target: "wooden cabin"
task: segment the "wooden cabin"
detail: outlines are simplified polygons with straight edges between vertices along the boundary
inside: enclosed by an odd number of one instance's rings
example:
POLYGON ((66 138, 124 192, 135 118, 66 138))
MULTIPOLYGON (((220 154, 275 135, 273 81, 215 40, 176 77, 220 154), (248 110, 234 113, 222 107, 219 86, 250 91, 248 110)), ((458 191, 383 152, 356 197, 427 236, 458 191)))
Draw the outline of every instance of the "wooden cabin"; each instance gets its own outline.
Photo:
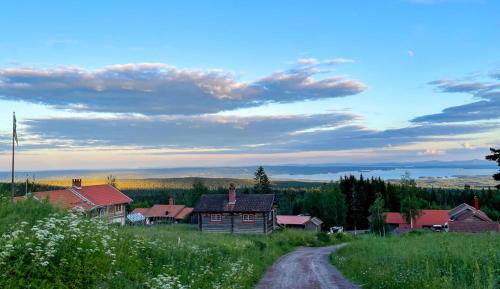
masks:
POLYGON ((267 234, 272 233, 276 225, 276 212, 274 206, 274 194, 237 194, 234 184, 230 184, 228 194, 214 194, 202 195, 199 201, 195 207, 193 213, 197 215, 199 230, 203 232, 219 232, 236 233, 267 234))
POLYGON ((297 215, 299 216, 291 215, 277 215, 277 221, 278 225, 285 227, 292 228, 304 229, 304 230, 308 231, 321 232, 321 226, 323 222, 318 218, 309 216, 297 215))
POLYGON ((458 232, 475 233, 492 231, 495 232, 500 232, 500 224, 496 222, 491 219, 482 211, 479 208, 478 198, 476 196, 474 202, 474 207, 464 203, 449 211, 449 217, 448 228, 449 232, 458 232))

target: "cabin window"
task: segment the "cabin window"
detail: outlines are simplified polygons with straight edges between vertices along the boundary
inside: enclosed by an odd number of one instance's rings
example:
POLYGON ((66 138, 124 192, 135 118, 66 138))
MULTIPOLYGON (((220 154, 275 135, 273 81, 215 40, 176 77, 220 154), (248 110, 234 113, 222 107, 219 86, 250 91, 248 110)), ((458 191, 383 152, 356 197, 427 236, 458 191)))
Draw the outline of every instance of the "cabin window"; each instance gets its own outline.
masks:
POLYGON ((222 215, 220 214, 210 214, 210 222, 222 222, 222 215))
POLYGON ((268 219, 270 222, 273 218, 273 213, 275 212, 271 211, 268 215, 268 219))
POLYGON ((255 214, 242 214, 242 222, 245 223, 254 223, 255 221, 255 214))

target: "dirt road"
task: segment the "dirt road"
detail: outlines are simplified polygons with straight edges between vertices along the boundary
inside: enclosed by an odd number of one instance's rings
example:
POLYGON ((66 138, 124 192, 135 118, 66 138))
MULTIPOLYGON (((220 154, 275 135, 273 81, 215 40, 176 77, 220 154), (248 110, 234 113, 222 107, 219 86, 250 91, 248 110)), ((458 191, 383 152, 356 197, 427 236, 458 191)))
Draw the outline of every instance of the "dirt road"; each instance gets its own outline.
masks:
POLYGON ((256 289, 344 289, 359 289, 361 288, 343 277, 337 269, 330 264, 328 257, 333 252, 346 244, 334 246, 313 248, 300 248, 280 258, 266 273, 263 278, 256 287, 256 289))

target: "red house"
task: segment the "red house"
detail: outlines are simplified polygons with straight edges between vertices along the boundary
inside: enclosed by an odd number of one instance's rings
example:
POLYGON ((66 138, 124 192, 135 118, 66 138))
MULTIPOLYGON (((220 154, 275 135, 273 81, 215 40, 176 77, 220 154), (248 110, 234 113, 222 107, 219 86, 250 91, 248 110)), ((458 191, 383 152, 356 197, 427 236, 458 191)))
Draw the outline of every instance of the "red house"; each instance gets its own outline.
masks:
MULTIPOLYGON (((99 216, 108 218, 111 223, 116 223, 125 224, 126 206, 132 202, 130 198, 112 186, 107 184, 100 185, 82 186, 82 179, 73 179, 71 187, 66 189, 40 192, 36 192, 32 194, 33 198, 39 200, 46 200, 50 203, 65 209, 81 209, 91 216, 99 216)), ((14 201, 19 201, 25 199, 25 196, 14 197, 14 201)))
MULTIPOLYGON (((445 226, 449 219, 448 214, 448 210, 421 210, 421 214, 414 222, 413 227, 414 229, 433 228, 433 226, 445 226)), ((397 212, 386 212, 386 223, 394 227, 401 229, 411 229, 411 224, 407 223, 402 214, 397 212)))

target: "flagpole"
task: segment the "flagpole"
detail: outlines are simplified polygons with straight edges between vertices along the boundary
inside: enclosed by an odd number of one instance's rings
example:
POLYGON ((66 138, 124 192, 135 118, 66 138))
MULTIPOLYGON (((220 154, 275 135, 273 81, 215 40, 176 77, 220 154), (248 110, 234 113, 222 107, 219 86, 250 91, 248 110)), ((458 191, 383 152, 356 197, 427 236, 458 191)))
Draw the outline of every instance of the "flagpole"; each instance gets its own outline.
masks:
POLYGON ((13 123, 12 142, 12 166, 11 185, 11 196, 14 197, 14 174, 15 162, 14 164, 15 148, 14 144, 15 140, 15 111, 13 114, 13 123))

